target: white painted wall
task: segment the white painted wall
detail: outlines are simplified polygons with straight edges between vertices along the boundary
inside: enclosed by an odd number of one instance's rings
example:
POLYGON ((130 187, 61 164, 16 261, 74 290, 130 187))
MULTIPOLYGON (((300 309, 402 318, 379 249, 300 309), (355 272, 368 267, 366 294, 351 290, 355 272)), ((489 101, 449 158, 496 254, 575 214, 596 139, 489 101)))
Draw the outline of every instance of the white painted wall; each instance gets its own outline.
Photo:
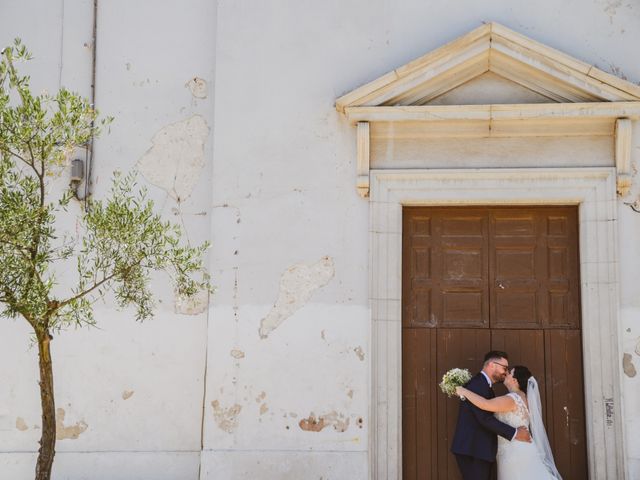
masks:
MULTIPOLYGON (((59 440, 53 478, 62 479, 198 478, 200 460, 207 326, 207 309, 196 315, 176 315, 173 294, 166 277, 159 277, 153 284, 159 300, 154 320, 141 324, 134 322, 131 312, 117 312, 110 301, 95 310, 99 329, 70 331, 56 337, 52 345, 54 361, 57 407, 65 409, 65 427, 84 421, 87 429, 76 438, 59 440)), ((163 163, 180 163, 177 179, 189 196, 178 204, 165 189, 156 187, 140 177, 165 217, 182 223, 191 242, 200 243, 209 237, 210 227, 214 67, 216 8, 214 2, 192 2, 189 9, 175 2, 154 3, 151 17, 150 3, 109 1, 99 3, 96 78, 96 103, 103 114, 116 116, 109 133, 96 142, 94 170, 95 194, 100 197, 109 187, 112 171, 133 169, 141 158, 158 172, 153 181, 164 186, 162 172, 173 176, 176 172, 163 163), (176 155, 171 146, 163 148, 165 157, 151 151, 155 134, 166 131, 173 141, 180 124, 195 116, 200 126, 195 133, 186 123, 176 146, 189 153, 188 158, 176 155), (209 86, 206 98, 195 97, 186 84, 197 76, 209 86), (198 145, 202 162, 199 168, 198 145)), ((31 66, 34 88, 56 90, 61 84, 89 96, 91 80, 91 44, 93 1, 67 0, 59 2, 3 2, 0 7, 1 39, 3 46, 16 36, 21 36, 35 56, 31 66)), ((0 358, 0 479, 20 479, 33 477, 40 421, 38 400, 36 350, 31 349, 25 322, 3 321, 0 358), (24 432, 16 428, 16 417, 22 417, 27 428, 24 432)), ((61 222, 63 228, 75 231, 74 220, 61 222)))
MULTIPOLYGON (((110 478, 198 479, 262 479, 367 478, 369 430, 368 204, 355 191, 355 132, 332 107, 338 96, 488 21, 493 20, 605 70, 639 83, 640 5, 636 0, 526 1, 522 0, 342 1, 145 1, 99 0, 95 103, 103 113, 117 117, 109 133, 96 143, 94 174, 96 196, 107 190, 111 171, 141 165, 152 183, 141 177, 166 218, 183 221, 191 242, 212 241, 209 265, 217 289, 207 313, 176 315, 171 289, 161 277, 154 283, 160 299, 155 320, 142 324, 133 323, 130 312, 116 312, 110 303, 97 307, 100 330, 68 331, 54 340, 57 397, 68 427, 84 420, 88 428, 75 439, 60 440, 54 470, 56 479, 110 478), (178 203, 168 187, 174 174, 187 198, 178 203), (204 80, 206 98, 198 80, 194 96, 188 82, 195 78, 204 80)), ((92 1, 84 0, 49 2, 6 0, 0 4, 0 45, 19 35, 36 55, 31 69, 34 87, 55 90, 61 85, 90 94, 92 1)), ((29 478, 33 469, 39 422, 35 356, 24 324, 5 320, 0 327, 0 480, 29 478), (16 417, 23 417, 27 430, 16 429, 16 417)), ((640 317, 639 255, 640 217, 623 204, 619 201, 622 347, 640 372, 640 317)), ((629 479, 640 476, 640 375, 623 377, 629 479)), ((635 125, 633 159, 640 161, 640 130, 635 125)), ((544 145, 558 163, 566 146, 544 145)), ((587 152, 606 152, 610 146, 598 139, 587 152)))

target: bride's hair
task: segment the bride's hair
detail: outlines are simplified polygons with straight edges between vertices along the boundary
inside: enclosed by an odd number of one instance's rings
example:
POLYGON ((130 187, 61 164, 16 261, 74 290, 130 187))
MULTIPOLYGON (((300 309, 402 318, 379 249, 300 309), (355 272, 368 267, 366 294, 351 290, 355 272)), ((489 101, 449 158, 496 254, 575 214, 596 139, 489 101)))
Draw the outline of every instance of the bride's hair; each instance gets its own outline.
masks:
POLYGON ((528 381, 532 374, 526 366, 519 365, 513 367, 513 377, 516 379, 521 390, 526 394, 527 392, 528 381))

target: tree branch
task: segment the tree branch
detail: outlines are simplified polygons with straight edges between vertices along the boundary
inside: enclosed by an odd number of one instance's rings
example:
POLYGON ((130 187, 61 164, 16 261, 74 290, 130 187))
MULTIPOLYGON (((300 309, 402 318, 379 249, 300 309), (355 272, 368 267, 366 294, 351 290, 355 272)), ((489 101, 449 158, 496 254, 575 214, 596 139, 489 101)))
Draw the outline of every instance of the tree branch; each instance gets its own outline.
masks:
POLYGON ((23 316, 28 323, 36 330, 36 323, 20 306, 20 304, 17 299, 9 288, 5 286, 4 291, 4 295, 0 299, 1 300, 23 316))
POLYGON ((144 259, 144 257, 129 265, 120 272, 113 271, 112 273, 105 277, 101 280, 95 283, 87 289, 63 301, 57 302, 52 312, 53 313, 70 303, 80 299, 84 297, 90 293, 114 278, 120 273, 125 277, 133 268, 139 265, 144 259))
MULTIPOLYGON (((44 207, 45 201, 44 158, 41 158, 42 171, 38 173, 35 162, 31 145, 31 141, 27 141, 27 145, 33 163, 31 165, 37 176, 39 184, 40 196, 39 205, 40 209, 39 214, 38 225, 41 227, 45 219, 45 212, 44 207)), ((41 237, 41 230, 37 228, 35 234, 32 240, 32 244, 29 249, 31 258, 31 274, 27 284, 27 289, 29 289, 35 277, 43 286, 42 280, 37 269, 36 260, 40 249, 41 237)), ((50 301, 47 294, 45 299, 48 305, 50 301)))
MULTIPOLYGON (((31 143, 33 139, 37 136, 37 130, 26 142, 31 158, 31 163, 22 156, 16 154, 16 153, 9 150, 5 150, 10 154, 15 156, 25 163, 26 165, 30 166, 37 176, 41 176, 37 169, 35 165, 35 158, 31 147, 31 143)), ((5 127, 15 136, 19 136, 13 128, 11 128, 10 124, 5 124, 5 127)))
MULTIPOLYGON (((0 238, 0 242, 15 247, 24 258, 27 262, 32 262, 31 256, 29 254, 29 250, 25 247, 7 240, 0 238)), ((32 273, 36 280, 39 282, 40 286, 44 286, 43 280, 35 265, 36 264, 32 264, 32 273)), ((29 280, 29 286, 31 285, 32 279, 29 280)))
POLYGON ((29 166, 33 169, 33 164, 29 163, 25 158, 9 149, 1 147, 0 146, 0 150, 1 150, 10 155, 14 156, 29 166))
POLYGON ((84 297, 99 287, 112 279, 116 276, 117 272, 112 272, 111 274, 105 277, 101 280, 99 282, 95 283, 89 288, 63 301, 57 303, 56 307, 54 310, 54 312, 65 306, 70 303, 80 299, 84 297))

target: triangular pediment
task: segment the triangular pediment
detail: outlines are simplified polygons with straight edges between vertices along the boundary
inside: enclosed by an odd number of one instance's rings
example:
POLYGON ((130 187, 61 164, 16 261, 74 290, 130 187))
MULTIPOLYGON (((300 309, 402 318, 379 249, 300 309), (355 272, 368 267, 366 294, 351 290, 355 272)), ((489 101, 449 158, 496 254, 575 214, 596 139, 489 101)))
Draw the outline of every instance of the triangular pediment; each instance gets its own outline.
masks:
POLYGON ((348 107, 448 105, 456 104, 546 103, 631 102, 640 101, 640 87, 526 37, 496 23, 488 23, 457 39, 343 96, 336 101, 336 108, 343 113, 348 107), (475 91, 487 96, 486 100, 469 101, 470 92, 475 91), (505 85, 511 84, 511 93, 505 91, 496 97, 500 90, 494 87, 501 82, 505 85), (486 88, 471 88, 479 82, 484 82, 486 88))
POLYGON ((495 105, 506 104, 531 104, 556 102, 555 100, 543 95, 494 73, 488 71, 428 101, 427 105, 474 105, 491 104, 495 105))

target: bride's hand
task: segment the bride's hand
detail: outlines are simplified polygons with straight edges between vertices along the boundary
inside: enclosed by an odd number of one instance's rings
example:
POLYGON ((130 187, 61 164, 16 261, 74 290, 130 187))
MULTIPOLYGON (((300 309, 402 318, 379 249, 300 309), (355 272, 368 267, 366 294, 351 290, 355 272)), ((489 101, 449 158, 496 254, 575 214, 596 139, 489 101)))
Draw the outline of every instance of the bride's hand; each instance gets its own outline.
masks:
POLYGON ((460 397, 464 397, 464 391, 465 391, 464 387, 459 386, 457 387, 456 388, 456 394, 460 397))

